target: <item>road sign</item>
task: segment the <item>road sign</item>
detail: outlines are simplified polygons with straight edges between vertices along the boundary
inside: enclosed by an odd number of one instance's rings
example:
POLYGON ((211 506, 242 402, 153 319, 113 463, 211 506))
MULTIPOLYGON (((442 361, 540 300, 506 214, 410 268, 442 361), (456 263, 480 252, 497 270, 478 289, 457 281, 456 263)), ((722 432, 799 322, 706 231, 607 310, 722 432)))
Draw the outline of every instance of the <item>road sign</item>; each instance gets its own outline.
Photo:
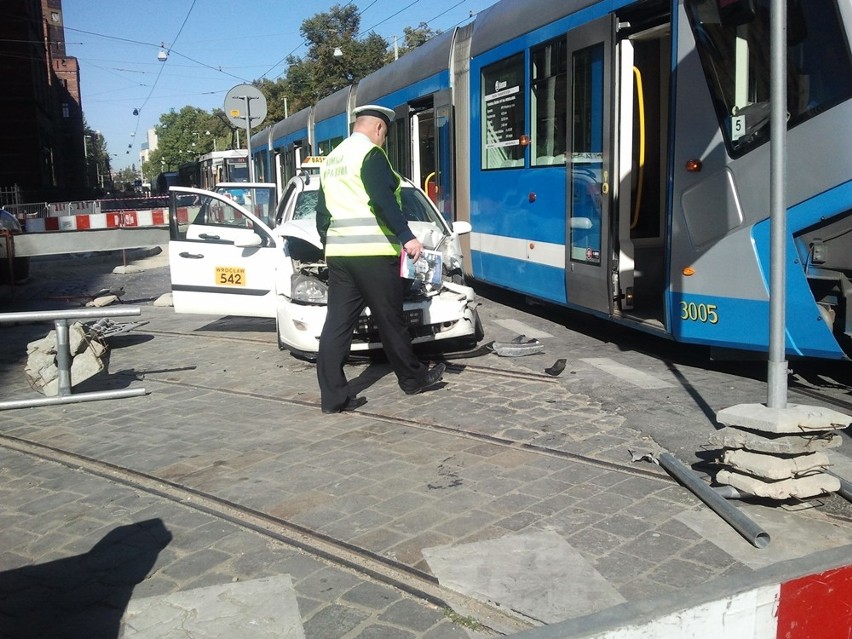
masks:
POLYGON ((255 182, 254 169, 254 163, 252 159, 251 138, 251 129, 262 122, 267 116, 267 102, 263 94, 254 86, 247 84, 240 84, 228 91, 224 101, 224 111, 230 122, 238 127, 243 127, 246 132, 246 142, 248 154, 249 177, 250 181, 255 182))
POLYGON ((259 89, 249 84, 242 84, 234 87, 228 91, 224 100, 224 111, 230 122, 236 126, 242 128, 250 129, 259 124, 267 117, 267 104, 266 99, 259 89))

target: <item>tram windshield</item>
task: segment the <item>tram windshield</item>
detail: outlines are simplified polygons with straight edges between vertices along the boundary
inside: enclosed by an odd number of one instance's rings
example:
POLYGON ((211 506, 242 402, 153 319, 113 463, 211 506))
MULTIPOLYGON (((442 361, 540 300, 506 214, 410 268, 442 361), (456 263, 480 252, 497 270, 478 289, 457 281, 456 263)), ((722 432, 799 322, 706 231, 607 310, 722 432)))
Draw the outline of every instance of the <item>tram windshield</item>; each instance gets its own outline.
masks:
MULTIPOLYGON (((689 14, 699 53, 731 155, 736 158, 769 139, 770 95, 770 0, 685 0, 685 6, 689 14)), ((791 128, 852 97, 852 61, 836 0, 787 0, 787 91, 788 127, 791 128)))

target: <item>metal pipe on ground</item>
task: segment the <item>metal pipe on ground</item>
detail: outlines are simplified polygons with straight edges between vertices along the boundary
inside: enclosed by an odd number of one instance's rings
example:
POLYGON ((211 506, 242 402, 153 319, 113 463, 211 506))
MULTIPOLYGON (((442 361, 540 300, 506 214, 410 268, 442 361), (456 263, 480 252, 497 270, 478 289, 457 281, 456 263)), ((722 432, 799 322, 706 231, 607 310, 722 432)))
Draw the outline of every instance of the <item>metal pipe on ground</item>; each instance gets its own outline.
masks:
POLYGON ((852 483, 845 479, 839 476, 832 472, 828 471, 828 475, 829 474, 837 478, 840 482, 840 488, 837 492, 848 501, 852 502, 852 483))
POLYGON ((761 528, 734 506, 730 505, 723 497, 719 495, 690 469, 669 453, 662 453, 658 458, 659 464, 735 529, 740 534, 753 545, 760 549, 767 547, 770 542, 770 535, 761 528))

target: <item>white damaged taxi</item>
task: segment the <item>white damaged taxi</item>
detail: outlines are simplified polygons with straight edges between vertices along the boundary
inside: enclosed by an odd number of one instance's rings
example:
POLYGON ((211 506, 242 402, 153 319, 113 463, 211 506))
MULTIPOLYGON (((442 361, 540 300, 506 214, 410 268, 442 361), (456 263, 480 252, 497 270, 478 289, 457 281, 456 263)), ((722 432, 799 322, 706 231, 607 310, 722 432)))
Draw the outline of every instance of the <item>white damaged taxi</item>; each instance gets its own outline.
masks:
MULTIPOLYGON (((170 188, 170 231, 169 254, 174 311, 187 313, 275 318, 279 348, 309 359, 315 359, 326 314, 328 274, 314 217, 318 191, 318 177, 307 172, 290 180, 277 208, 272 208, 276 188, 274 184, 250 183, 219 184, 214 192, 181 186, 170 188)), ((403 304, 414 344, 440 341, 454 348, 472 348, 483 336, 473 289, 464 284, 459 235, 470 232, 469 222, 457 222, 451 227, 421 190, 404 180, 402 190, 402 207, 412 230, 425 247, 439 254, 440 273, 429 273, 428 278, 415 276, 403 304)), ((352 352, 382 348, 376 327, 366 307, 355 331, 352 352)))

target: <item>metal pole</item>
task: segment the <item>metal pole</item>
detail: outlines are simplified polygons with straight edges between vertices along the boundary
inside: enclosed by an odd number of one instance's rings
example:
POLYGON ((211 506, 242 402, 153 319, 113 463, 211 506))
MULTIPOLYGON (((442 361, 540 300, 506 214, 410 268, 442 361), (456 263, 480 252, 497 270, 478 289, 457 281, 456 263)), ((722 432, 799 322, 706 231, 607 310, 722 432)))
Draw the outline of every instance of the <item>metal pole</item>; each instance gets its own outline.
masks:
POLYGON ((244 100, 246 105, 246 122, 245 127, 246 131, 247 151, 248 157, 247 159, 249 171, 249 182, 255 182, 255 173, 252 159, 251 138, 251 101, 252 97, 246 95, 244 96, 235 96, 236 98, 244 100))
POLYGON ((786 161, 787 94, 786 79, 786 0, 772 0, 770 15, 771 36, 770 41, 771 72, 770 83, 770 136, 771 142, 770 159, 770 320, 767 407, 785 409, 787 404, 787 363, 785 358, 786 260, 786 200, 785 189, 786 161))
POLYGON ((58 371, 58 396, 65 397, 71 395, 71 377, 70 372, 71 362, 71 358, 69 338, 69 325, 67 319, 58 319, 54 321, 56 333, 56 344, 57 352, 56 359, 58 371))
POLYGON ((87 402, 94 401, 135 397, 146 395, 147 391, 143 388, 137 388, 135 389, 126 389, 106 391, 96 391, 84 393, 71 394, 66 396, 45 397, 25 400, 13 400, 0 402, 0 410, 7 410, 23 408, 29 408, 87 402))
POLYGON ((721 496, 670 453, 662 453, 658 459, 660 465, 727 522, 740 534, 754 546, 761 549, 769 545, 770 541, 770 535, 752 521, 735 507, 731 505, 721 496))

